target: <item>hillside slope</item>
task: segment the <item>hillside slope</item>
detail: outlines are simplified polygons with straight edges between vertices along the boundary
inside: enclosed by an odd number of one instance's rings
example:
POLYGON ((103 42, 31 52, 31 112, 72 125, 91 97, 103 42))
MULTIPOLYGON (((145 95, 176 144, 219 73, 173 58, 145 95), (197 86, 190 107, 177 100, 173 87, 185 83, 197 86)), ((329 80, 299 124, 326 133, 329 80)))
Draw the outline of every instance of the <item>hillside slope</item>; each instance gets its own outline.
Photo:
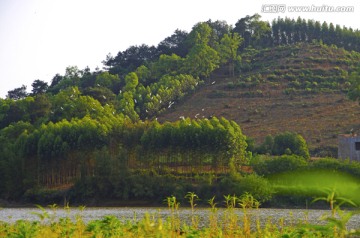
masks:
POLYGON ((346 82, 348 71, 355 67, 360 58, 359 54, 354 52, 350 53, 342 49, 314 44, 307 45, 300 44, 295 46, 285 46, 259 51, 255 51, 243 56, 243 63, 250 62, 247 71, 234 78, 225 76, 220 70, 215 74, 196 92, 170 110, 159 116, 159 121, 176 121, 179 117, 204 118, 213 116, 222 117, 236 121, 241 127, 244 134, 255 139, 257 144, 261 143, 268 134, 274 135, 281 132, 288 131, 300 133, 307 141, 314 155, 336 154, 337 140, 337 134, 348 133, 353 127, 356 131, 360 129, 360 107, 357 102, 349 101, 346 96, 346 82))

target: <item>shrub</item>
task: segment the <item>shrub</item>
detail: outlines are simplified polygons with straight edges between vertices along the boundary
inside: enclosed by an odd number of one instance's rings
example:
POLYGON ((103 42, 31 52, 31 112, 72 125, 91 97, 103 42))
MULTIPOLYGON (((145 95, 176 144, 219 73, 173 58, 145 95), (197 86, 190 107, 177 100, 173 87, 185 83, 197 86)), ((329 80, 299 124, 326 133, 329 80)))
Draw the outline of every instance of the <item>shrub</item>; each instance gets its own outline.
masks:
POLYGON ((248 193, 252 194, 254 198, 261 202, 263 202, 267 201, 271 199, 273 194, 273 190, 270 184, 267 179, 264 178, 255 174, 249 174, 251 175, 247 175, 241 179, 237 185, 238 190, 243 194, 248 193))
POLYGON ((320 169, 324 169, 345 172, 357 177, 360 178, 360 163, 356 162, 344 161, 332 158, 322 158, 312 162, 309 164, 310 168, 320 169))
POLYGON ((288 155, 292 154, 304 157, 306 159, 310 158, 309 150, 306 142, 302 136, 298 134, 289 132, 284 132, 286 133, 279 134, 274 137, 268 135, 265 139, 264 143, 261 144, 256 150, 258 153, 263 154, 281 155, 288 154, 288 155))
POLYGON ((303 168, 307 166, 307 162, 302 157, 294 155, 282 155, 284 156, 265 158, 259 159, 257 162, 253 163, 253 168, 255 172, 259 175, 263 175, 265 176, 284 172, 293 171, 303 168))
POLYGON ((274 142, 273 153, 274 155, 278 155, 289 154, 293 154, 301 156, 307 159, 310 157, 309 150, 306 142, 302 136, 298 134, 289 132, 284 132, 286 133, 279 134, 274 137, 274 142))
POLYGON ((269 200, 272 198, 273 190, 268 180, 256 174, 251 174, 243 177, 239 176, 233 177, 235 176, 226 176, 220 181, 219 188, 219 194, 232 194, 238 196, 238 197, 246 193, 252 194, 254 198, 261 202, 264 202, 269 200))

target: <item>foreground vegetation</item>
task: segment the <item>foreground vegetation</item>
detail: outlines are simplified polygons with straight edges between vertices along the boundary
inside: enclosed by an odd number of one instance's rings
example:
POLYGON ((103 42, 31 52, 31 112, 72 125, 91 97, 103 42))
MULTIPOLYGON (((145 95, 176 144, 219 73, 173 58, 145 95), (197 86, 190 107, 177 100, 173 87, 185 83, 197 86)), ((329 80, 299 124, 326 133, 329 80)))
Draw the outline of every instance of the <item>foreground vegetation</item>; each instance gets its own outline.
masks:
MULTIPOLYGON (((200 224, 198 216, 194 214, 194 210, 197 204, 198 196, 194 193, 188 192, 186 196, 191 208, 192 214, 187 222, 181 220, 178 213, 179 203, 174 195, 165 199, 169 210, 169 215, 167 219, 163 219, 157 214, 147 214, 139 220, 135 217, 130 220, 123 220, 113 216, 106 216, 98 220, 92 220, 85 223, 81 215, 81 211, 85 208, 80 206, 80 212, 74 220, 68 217, 56 219, 56 213, 57 205, 50 206, 54 214, 49 215, 48 210, 40 207, 41 211, 37 213, 39 221, 31 221, 19 220, 13 223, 0 222, 0 236, 5 237, 125 237, 350 237, 360 235, 360 229, 349 229, 345 226, 349 220, 355 213, 342 211, 338 205, 331 207, 332 213, 323 217, 324 225, 309 224, 306 218, 286 224, 283 218, 276 222, 269 220, 264 224, 261 224, 259 218, 254 216, 253 210, 258 208, 260 204, 252 195, 247 193, 239 197, 229 195, 224 197, 223 203, 227 209, 219 216, 217 205, 214 197, 207 202, 210 206, 208 220, 205 224, 200 224), (235 212, 239 209, 242 211, 241 215, 235 212)), ((334 200, 339 198, 332 197, 328 202, 334 202, 334 200)), ((323 199, 318 197, 314 202, 323 199)))

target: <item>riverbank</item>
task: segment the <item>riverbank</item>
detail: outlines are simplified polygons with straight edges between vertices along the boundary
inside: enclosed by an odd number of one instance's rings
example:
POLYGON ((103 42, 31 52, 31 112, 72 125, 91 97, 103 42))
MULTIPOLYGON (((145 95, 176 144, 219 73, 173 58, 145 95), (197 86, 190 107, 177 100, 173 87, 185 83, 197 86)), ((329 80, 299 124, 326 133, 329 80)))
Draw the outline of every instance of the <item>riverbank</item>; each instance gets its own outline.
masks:
MULTIPOLYGON (((216 209, 206 208, 197 208, 151 207, 93 208, 89 207, 81 208, 65 208, 48 207, 43 209, 35 208, 8 208, 0 209, 0 237, 8 237, 22 229, 23 233, 32 237, 63 237, 64 235, 77 237, 184 237, 292 237, 300 232, 305 237, 343 237, 347 234, 359 232, 360 214, 351 216, 343 228, 320 217, 331 217, 331 210, 281 209, 246 209, 229 207, 216 209)), ((338 212, 334 218, 340 221, 340 217, 350 213, 346 212, 342 215, 338 212)))

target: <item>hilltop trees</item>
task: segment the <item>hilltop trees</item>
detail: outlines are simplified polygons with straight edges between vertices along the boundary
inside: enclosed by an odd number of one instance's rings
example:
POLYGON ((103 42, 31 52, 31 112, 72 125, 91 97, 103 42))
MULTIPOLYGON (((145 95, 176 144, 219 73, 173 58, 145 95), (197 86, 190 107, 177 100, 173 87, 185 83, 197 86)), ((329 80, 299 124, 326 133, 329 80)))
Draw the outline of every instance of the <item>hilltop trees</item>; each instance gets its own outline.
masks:
POLYGON ((166 38, 158 44, 157 49, 159 54, 171 55, 173 54, 177 55, 181 57, 185 57, 187 54, 189 49, 188 48, 186 44, 186 41, 188 34, 187 32, 178 29, 176 30, 175 30, 174 34, 169 37, 166 38))
POLYGON ((154 46, 150 46, 143 44, 139 46, 132 46, 124 51, 118 53, 115 57, 108 55, 105 61, 103 61, 104 65, 108 68, 110 73, 113 74, 125 75, 130 72, 134 71, 139 66, 147 64, 158 58, 159 54, 157 50, 154 46))
POLYGON ((261 16, 259 14, 255 14, 252 16, 248 15, 244 18, 239 19, 232 31, 237 33, 244 39, 244 43, 241 49, 251 46, 256 48, 261 47, 267 47, 271 45, 271 29, 269 23, 260 20, 261 16))
POLYGON ((318 21, 301 19, 300 17, 295 20, 288 18, 280 18, 273 20, 271 25, 273 38, 271 39, 275 45, 292 44, 299 42, 311 42, 314 40, 321 41, 326 44, 331 45, 335 45, 339 47, 343 47, 348 50, 352 50, 359 51, 360 34, 358 30, 354 31, 353 29, 344 27, 340 27, 339 25, 334 26, 331 22, 329 25, 326 21, 322 23, 318 21))
POLYGON ((34 81, 31 86, 33 87, 32 91, 32 95, 34 95, 41 94, 46 92, 48 88, 48 84, 45 82, 37 79, 37 80, 34 81))
POLYGON ((17 100, 25 98, 28 94, 26 91, 27 86, 23 85, 21 87, 13 89, 13 90, 8 91, 8 93, 7 97, 10 99, 17 100))

